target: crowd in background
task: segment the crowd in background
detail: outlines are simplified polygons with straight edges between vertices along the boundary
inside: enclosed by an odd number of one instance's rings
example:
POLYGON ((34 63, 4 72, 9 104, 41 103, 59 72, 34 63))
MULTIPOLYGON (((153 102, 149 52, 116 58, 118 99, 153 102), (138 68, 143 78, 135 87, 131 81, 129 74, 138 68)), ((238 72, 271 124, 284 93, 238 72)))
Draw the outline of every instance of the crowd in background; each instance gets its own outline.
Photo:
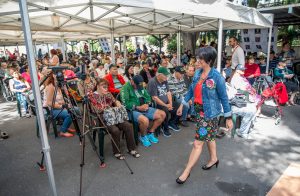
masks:
MULTIPOLYGON (((191 85, 196 70, 201 69, 201 65, 196 51, 194 56, 189 49, 181 55, 180 66, 177 62, 177 53, 168 54, 138 47, 135 52, 129 53, 125 59, 124 54, 116 49, 115 54, 115 61, 113 65, 111 54, 92 51, 90 58, 88 46, 81 54, 67 53, 67 61, 65 61, 61 49, 52 49, 49 54, 43 54, 39 49, 36 61, 36 69, 40 80, 49 74, 48 66, 65 66, 69 68, 63 71, 64 77, 67 81, 75 81, 77 86, 75 89, 81 97, 87 95, 94 107, 94 112, 102 114, 107 108, 124 106, 127 111, 131 111, 134 115, 128 115, 130 121, 138 124, 140 132, 139 139, 145 148, 157 143, 158 139, 153 132, 160 127, 164 136, 169 137, 174 133, 180 131, 182 127, 189 127, 188 121, 193 121, 195 116, 193 100, 185 104, 183 99, 191 85), (87 76, 83 81, 80 76, 82 64, 86 67, 87 76), (184 104, 182 114, 178 116, 177 111, 181 103, 184 104), (150 121, 154 122, 149 128, 150 121)), ((266 70, 266 56, 259 56, 255 53, 246 55, 235 38, 231 38, 230 42, 233 52, 230 57, 223 53, 222 68, 222 75, 227 82, 226 87, 228 96, 231 100, 238 94, 247 94, 247 106, 241 107, 232 104, 232 111, 243 117, 237 133, 240 137, 247 138, 255 121, 261 114, 259 103, 261 99, 260 92, 256 87, 257 81, 262 76, 273 82, 279 81, 283 82, 289 94, 288 105, 295 105, 295 97, 299 91, 299 83, 297 83, 297 77, 294 73, 293 61, 295 56, 288 43, 283 43, 283 49, 278 55, 271 51, 270 56, 269 71, 266 70)), ((31 81, 26 54, 20 55, 16 52, 10 53, 8 59, 1 58, 0 78, 4 85, 8 86, 10 91, 14 92, 18 100, 25 109, 26 116, 30 118, 30 114, 24 93, 31 91, 31 81)), ((117 145, 120 146, 120 130, 125 132, 128 150, 133 157, 139 157, 133 138, 133 125, 125 121, 109 126, 108 130, 116 141, 117 145)), ((52 102, 54 94, 55 75, 51 74, 45 83, 43 103, 45 107, 51 107, 58 110, 62 108, 64 103, 61 91, 56 94, 54 106, 52 102)), ((59 116, 64 122, 60 129, 62 137, 72 137, 75 131, 69 127, 72 122, 68 113, 65 109, 59 116)), ((113 144, 113 152, 116 158, 124 160, 123 156, 113 144)), ((207 46, 205 42, 201 42, 199 48, 207 46)), ((210 46, 216 48, 216 42, 211 42, 210 46)))

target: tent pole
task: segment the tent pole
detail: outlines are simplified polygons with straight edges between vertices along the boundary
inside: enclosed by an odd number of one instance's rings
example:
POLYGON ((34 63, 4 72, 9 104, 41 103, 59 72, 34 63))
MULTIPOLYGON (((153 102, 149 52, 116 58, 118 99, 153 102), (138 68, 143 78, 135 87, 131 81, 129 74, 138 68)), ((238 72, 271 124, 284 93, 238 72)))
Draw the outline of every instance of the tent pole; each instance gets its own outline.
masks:
POLYGON ((61 39, 62 51, 63 57, 63 61, 66 61, 65 48, 65 46, 64 41, 62 36, 61 39))
POLYGON ((35 62, 35 56, 34 58, 33 48, 29 18, 27 2, 26 0, 19 0, 19 5, 21 14, 23 30, 24 34, 26 49, 27 52, 30 71, 30 76, 32 79, 32 85, 35 105, 36 107, 36 111, 38 114, 37 116, 40 133, 40 136, 45 157, 47 173, 48 175, 49 181, 51 188, 53 196, 57 196, 57 194, 55 182, 54 175, 50 153, 50 149, 46 128, 43 110, 40 91, 35 62))
POLYGON ((221 68, 222 54, 222 45, 223 41, 222 43, 223 33, 223 21, 222 19, 218 19, 218 49, 217 54, 218 52, 217 59, 217 69, 220 73, 221 72, 221 68))
POLYGON ((18 53, 18 57, 20 57, 19 46, 18 42, 16 45, 16 46, 18 53))
POLYGON ((124 35, 123 38, 123 48, 124 58, 125 66, 127 66, 127 54, 126 39, 126 35, 124 35))
POLYGON ((268 41, 267 56, 267 60, 266 73, 269 73, 269 69, 270 57, 271 48, 272 36, 272 27, 270 27, 269 30, 269 37, 268 41))
POLYGON ((92 46, 91 41, 93 40, 88 40, 89 46, 89 56, 90 62, 92 58, 92 53, 91 55, 92 50, 92 46))
POLYGON ((111 54, 112 64, 115 64, 115 59, 114 44, 114 21, 112 18, 110 21, 111 35, 111 54))
POLYGON ((177 35, 177 66, 180 66, 181 64, 181 28, 179 25, 177 35))
POLYGON ((36 59, 37 55, 37 51, 36 41, 36 39, 34 42, 34 56, 36 59))
POLYGON ((50 55, 49 43, 47 43, 47 47, 48 55, 50 55))

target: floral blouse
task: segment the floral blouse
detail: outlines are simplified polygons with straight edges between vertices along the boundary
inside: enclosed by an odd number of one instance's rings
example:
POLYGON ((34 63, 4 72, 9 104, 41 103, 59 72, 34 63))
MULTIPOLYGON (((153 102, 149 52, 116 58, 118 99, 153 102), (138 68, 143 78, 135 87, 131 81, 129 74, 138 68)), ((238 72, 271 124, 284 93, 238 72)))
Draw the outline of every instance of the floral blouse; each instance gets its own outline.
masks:
POLYGON ((105 95, 101 95, 96 91, 94 92, 89 94, 88 96, 92 106, 95 111, 95 112, 99 113, 103 113, 104 110, 111 107, 114 107, 116 100, 111 93, 109 93, 105 95))

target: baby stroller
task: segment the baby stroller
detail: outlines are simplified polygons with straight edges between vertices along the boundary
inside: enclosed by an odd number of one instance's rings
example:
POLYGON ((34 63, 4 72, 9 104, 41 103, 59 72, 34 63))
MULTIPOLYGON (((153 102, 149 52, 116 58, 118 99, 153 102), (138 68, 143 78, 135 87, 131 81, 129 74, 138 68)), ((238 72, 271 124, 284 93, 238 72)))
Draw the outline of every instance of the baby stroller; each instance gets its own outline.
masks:
POLYGON ((265 82, 266 86, 263 91, 262 89, 261 97, 261 101, 259 102, 257 107, 259 107, 263 105, 263 104, 271 107, 275 107, 275 113, 273 117, 274 119, 275 117, 275 125, 277 125, 280 123, 283 113, 280 105, 281 105, 285 104, 288 100, 288 96, 286 88, 283 82, 274 83, 269 81, 266 77, 261 77, 265 82))

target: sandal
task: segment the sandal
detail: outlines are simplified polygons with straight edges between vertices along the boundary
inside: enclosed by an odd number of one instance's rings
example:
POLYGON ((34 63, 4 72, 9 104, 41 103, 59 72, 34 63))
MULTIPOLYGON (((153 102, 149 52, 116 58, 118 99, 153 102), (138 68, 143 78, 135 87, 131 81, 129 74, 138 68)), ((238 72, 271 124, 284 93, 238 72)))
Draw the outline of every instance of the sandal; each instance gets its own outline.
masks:
POLYGON ((116 156, 114 157, 120 160, 124 160, 125 158, 125 156, 121 154, 117 153, 113 155, 116 156))
POLYGON ((139 158, 140 156, 140 155, 137 151, 134 150, 130 151, 127 152, 135 158, 139 158))

